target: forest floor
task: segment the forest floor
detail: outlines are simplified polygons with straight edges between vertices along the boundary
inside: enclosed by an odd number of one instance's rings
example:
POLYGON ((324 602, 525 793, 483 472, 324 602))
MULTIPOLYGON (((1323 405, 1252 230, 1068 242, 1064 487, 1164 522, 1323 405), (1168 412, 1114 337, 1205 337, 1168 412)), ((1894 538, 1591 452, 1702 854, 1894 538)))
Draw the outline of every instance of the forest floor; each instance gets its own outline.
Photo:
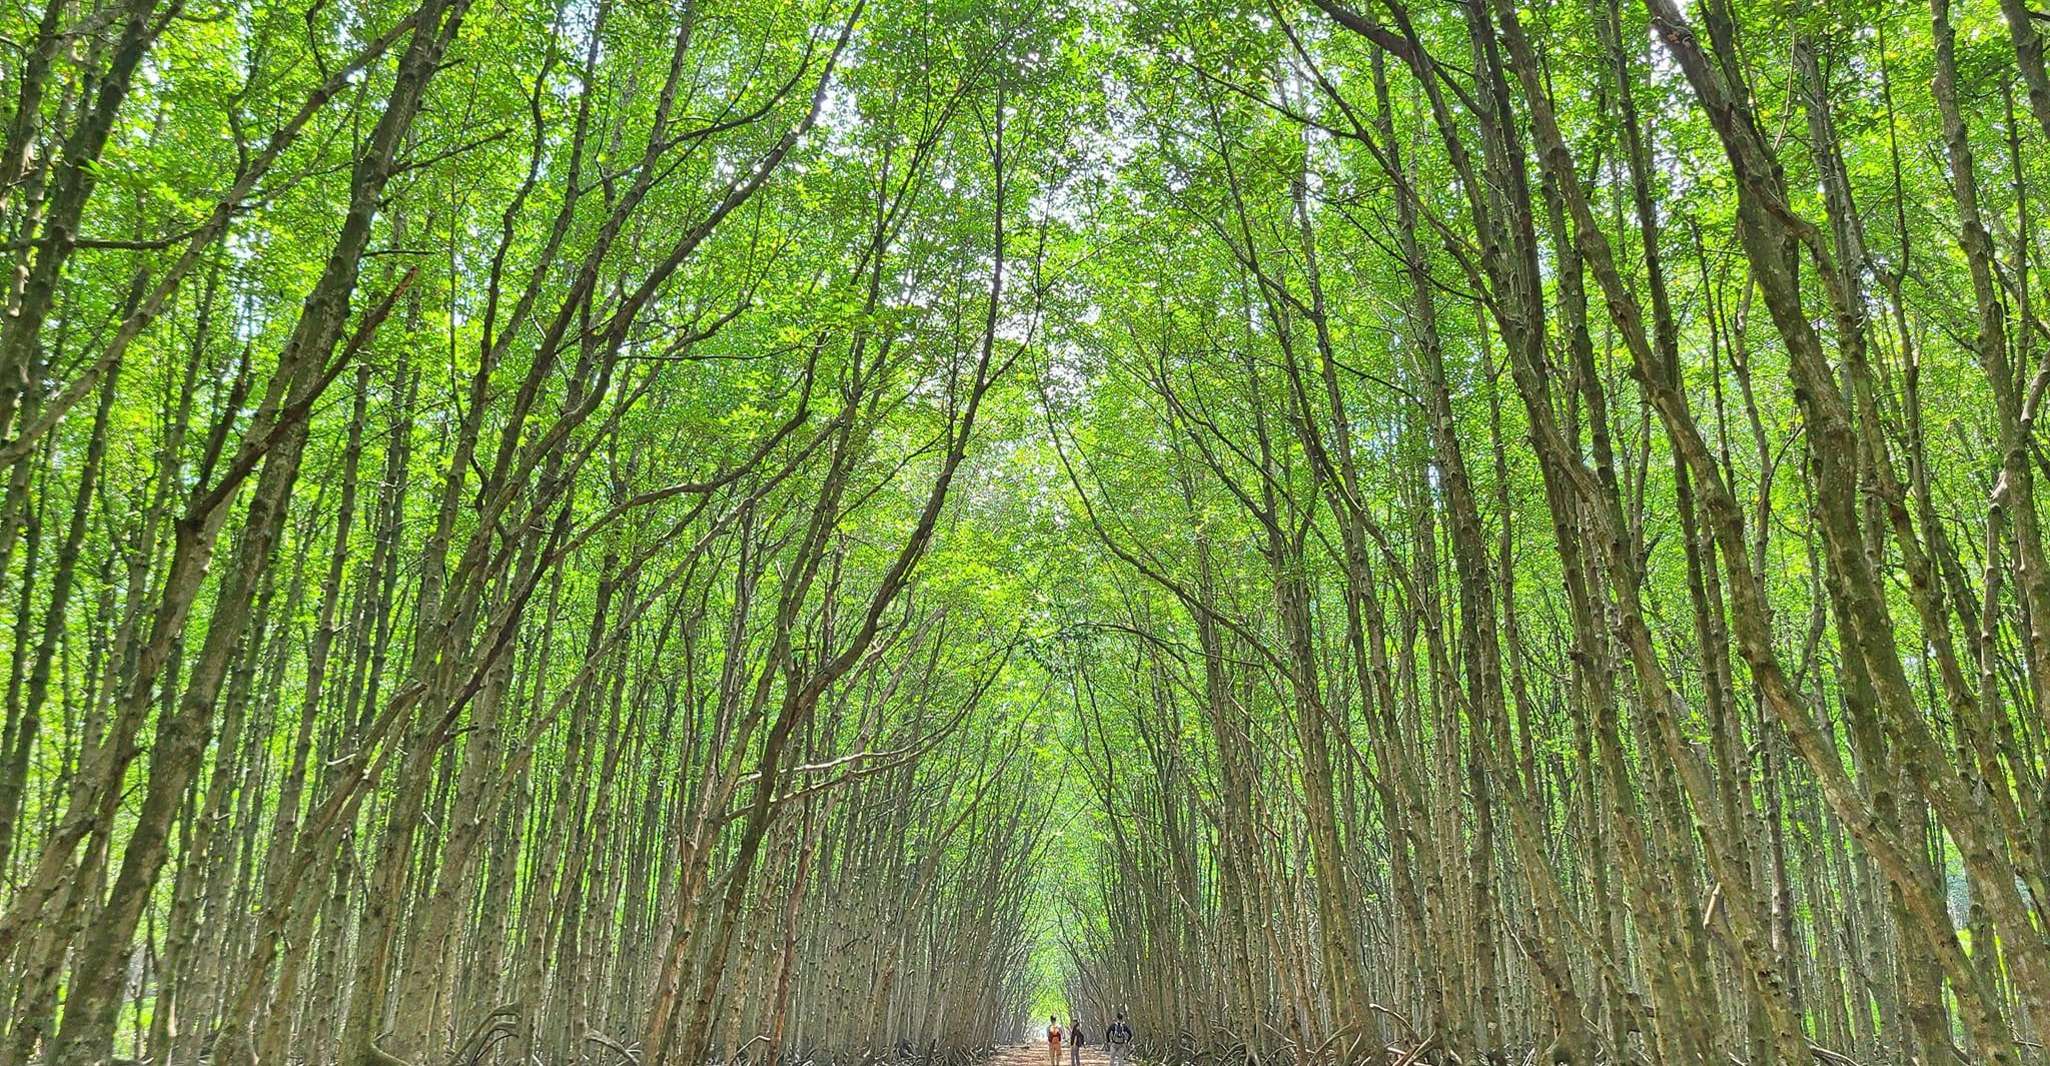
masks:
MULTIPOLYGON (((1048 1066, 1047 1049, 1045 1043, 1041 1041, 1014 1045, 1001 1045, 993 1049, 985 1066, 1048 1066)), ((1090 1043, 1082 1049, 1081 1066, 1108 1066, 1109 1060, 1107 1050, 1102 1044, 1090 1043)), ((1061 1066, 1073 1066, 1074 1061, 1070 1049, 1064 1044, 1061 1055, 1061 1066)))

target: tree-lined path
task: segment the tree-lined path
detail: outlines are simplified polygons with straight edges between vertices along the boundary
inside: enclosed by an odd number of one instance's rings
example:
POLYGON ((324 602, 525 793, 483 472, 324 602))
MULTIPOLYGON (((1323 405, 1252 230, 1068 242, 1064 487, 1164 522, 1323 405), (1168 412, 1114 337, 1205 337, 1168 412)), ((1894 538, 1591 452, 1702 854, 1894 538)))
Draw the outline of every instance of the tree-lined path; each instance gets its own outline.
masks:
MULTIPOLYGON (((1043 1041, 1029 1041, 1021 1044, 1003 1045, 992 1048, 985 1062, 989 1066, 1047 1066, 1048 1060, 1046 1047, 1043 1041)), ((1108 1066, 1110 1060, 1106 1050, 1096 1042, 1092 1032, 1092 1043, 1084 1047, 1081 1057, 1082 1066, 1108 1066)), ((1062 1064, 1066 1066, 1074 1061, 1065 1046, 1062 1053, 1062 1064)))
POLYGON ((2050 23, 2025 0, 21 0, 0 12, 0 1066, 973 1066, 1036 1066, 1038 1019, 1130 1011, 1148 1064, 2050 1064, 2050 576, 2041 416, 2050 388, 2050 23))

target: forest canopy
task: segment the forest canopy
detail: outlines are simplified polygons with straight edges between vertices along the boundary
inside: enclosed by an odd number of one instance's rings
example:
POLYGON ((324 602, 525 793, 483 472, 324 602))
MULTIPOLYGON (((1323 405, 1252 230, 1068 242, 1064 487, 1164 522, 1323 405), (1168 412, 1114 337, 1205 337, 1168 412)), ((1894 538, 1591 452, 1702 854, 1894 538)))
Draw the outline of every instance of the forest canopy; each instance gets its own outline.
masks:
POLYGON ((2034 487, 2050 463, 2033 430, 2050 384, 2047 17, 2020 0, 1242 0, 43 0, 0 7, 0 652, 0 1066, 183 1066, 977 1062, 1054 1012, 1091 1030, 1126 1011, 1148 1062, 2050 1064, 2050 562, 2034 487))

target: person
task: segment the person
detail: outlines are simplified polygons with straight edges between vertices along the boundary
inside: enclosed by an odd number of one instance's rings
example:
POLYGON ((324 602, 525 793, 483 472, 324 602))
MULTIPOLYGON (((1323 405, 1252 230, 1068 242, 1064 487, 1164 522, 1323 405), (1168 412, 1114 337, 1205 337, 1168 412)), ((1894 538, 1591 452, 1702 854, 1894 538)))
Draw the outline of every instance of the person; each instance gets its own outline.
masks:
POLYGON ((1111 1066, 1124 1066, 1129 1045, 1132 1038, 1132 1030, 1122 1011, 1116 1014, 1116 1019, 1108 1028, 1106 1034, 1111 1066))
POLYGON ((1049 1054, 1049 1066, 1061 1066, 1061 1048, 1063 1037, 1063 1032, 1055 1016, 1050 1016, 1046 1036, 1049 1054))
POLYGON ((1086 1037, 1077 1020, 1071 1016, 1069 1028, 1069 1036, 1071 1040, 1071 1054, 1072 1066, 1081 1066, 1082 1058, 1082 1050, 1086 1042, 1086 1037))

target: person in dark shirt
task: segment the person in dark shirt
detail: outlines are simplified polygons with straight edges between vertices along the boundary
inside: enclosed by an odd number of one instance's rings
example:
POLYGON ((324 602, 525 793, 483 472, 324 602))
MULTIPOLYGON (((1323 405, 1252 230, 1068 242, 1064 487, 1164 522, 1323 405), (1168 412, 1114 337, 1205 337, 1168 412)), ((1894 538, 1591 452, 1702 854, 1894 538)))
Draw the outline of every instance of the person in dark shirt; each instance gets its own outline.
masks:
POLYGON ((1132 1036, 1132 1030, 1123 1013, 1119 1011, 1115 1021, 1107 1028, 1106 1039, 1112 1066, 1124 1066, 1132 1036))
POLYGON ((1081 1059, 1082 1049, 1086 1042, 1086 1037, 1077 1019, 1071 1017, 1068 1031, 1070 1039, 1070 1051, 1072 1066, 1081 1066, 1081 1059))

